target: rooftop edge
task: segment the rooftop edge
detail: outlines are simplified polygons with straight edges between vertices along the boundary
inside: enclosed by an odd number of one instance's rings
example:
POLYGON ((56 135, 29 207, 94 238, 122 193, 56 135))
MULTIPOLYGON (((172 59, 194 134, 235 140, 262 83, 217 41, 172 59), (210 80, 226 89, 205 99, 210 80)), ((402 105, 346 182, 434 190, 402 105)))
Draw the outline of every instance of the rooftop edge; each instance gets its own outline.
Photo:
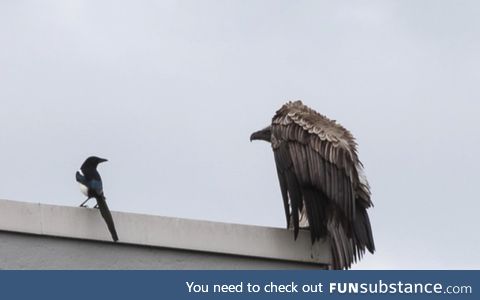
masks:
MULTIPOLYGON (((330 265, 332 260, 328 242, 316 243, 312 246, 309 231, 301 230, 295 242, 292 231, 285 229, 207 221, 111 211, 119 237, 119 243, 155 247, 160 247, 263 258, 330 265)), ((14 232, 98 241, 112 241, 107 227, 97 209, 53 205, 5 200, 0 200, 0 230, 14 232)))

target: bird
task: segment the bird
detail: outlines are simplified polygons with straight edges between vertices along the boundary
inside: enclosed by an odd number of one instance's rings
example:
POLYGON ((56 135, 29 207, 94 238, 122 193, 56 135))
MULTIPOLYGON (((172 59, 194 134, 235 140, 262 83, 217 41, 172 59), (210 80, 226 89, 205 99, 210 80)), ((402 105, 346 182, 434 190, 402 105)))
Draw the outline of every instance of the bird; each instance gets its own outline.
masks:
POLYGON ((250 141, 261 140, 271 143, 287 222, 287 228, 293 228, 295 241, 301 228, 309 231, 312 244, 321 240, 329 241, 332 257, 331 269, 348 269, 363 256, 367 249, 372 254, 376 251, 369 217, 367 211, 372 205, 370 187, 357 154, 357 143, 351 132, 338 123, 317 112, 305 105, 300 101, 287 102, 275 114, 270 125, 250 135, 250 141))
POLYGON ((99 209, 102 216, 106 223, 114 242, 118 242, 118 237, 111 213, 106 202, 103 190, 102 180, 97 170, 97 166, 101 163, 109 161, 106 159, 93 156, 89 156, 81 166, 79 171, 76 172, 76 181, 79 183, 81 192, 88 198, 79 207, 85 207, 89 199, 95 198, 97 203, 95 207, 99 209))

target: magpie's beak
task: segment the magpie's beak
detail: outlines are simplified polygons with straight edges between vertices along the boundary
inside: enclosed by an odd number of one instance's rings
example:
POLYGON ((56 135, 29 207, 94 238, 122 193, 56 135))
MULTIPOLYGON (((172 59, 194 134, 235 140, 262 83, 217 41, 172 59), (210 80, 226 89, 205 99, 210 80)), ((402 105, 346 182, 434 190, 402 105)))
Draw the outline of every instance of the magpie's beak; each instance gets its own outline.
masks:
POLYGON ((269 125, 268 127, 261 130, 253 133, 250 137, 250 141, 257 140, 263 140, 269 142, 271 142, 271 128, 269 125))
POLYGON ((99 163, 107 162, 109 160, 102 158, 100 158, 99 161, 99 163))

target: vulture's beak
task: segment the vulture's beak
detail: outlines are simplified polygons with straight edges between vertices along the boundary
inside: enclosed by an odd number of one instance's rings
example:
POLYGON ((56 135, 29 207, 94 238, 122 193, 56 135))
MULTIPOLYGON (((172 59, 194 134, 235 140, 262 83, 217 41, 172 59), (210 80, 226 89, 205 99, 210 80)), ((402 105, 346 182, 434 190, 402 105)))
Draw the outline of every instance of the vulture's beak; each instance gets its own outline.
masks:
POLYGON ((271 142, 271 127, 269 126, 259 131, 253 133, 250 137, 250 141, 257 140, 263 140, 269 142, 271 142))

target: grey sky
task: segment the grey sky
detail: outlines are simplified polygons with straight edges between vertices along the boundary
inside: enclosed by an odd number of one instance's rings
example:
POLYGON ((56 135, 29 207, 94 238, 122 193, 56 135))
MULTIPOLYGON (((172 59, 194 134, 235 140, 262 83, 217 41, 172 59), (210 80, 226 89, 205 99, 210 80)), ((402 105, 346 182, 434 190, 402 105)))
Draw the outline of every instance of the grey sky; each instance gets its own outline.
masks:
POLYGON ((284 226, 283 208, 271 149, 266 143, 249 143, 250 133, 267 125, 274 113, 285 101, 298 99, 348 127, 358 139, 360 155, 372 188, 375 208, 370 211, 378 252, 368 256, 354 268, 480 268, 479 203, 477 188, 479 184, 480 114, 480 4, 476 1, 190 1, 0 1, 0 167, 0 197, 15 200, 71 205, 77 205, 84 200, 74 180, 74 173, 88 155, 95 154, 110 159, 100 168, 110 209, 161 215, 280 227, 284 226))

